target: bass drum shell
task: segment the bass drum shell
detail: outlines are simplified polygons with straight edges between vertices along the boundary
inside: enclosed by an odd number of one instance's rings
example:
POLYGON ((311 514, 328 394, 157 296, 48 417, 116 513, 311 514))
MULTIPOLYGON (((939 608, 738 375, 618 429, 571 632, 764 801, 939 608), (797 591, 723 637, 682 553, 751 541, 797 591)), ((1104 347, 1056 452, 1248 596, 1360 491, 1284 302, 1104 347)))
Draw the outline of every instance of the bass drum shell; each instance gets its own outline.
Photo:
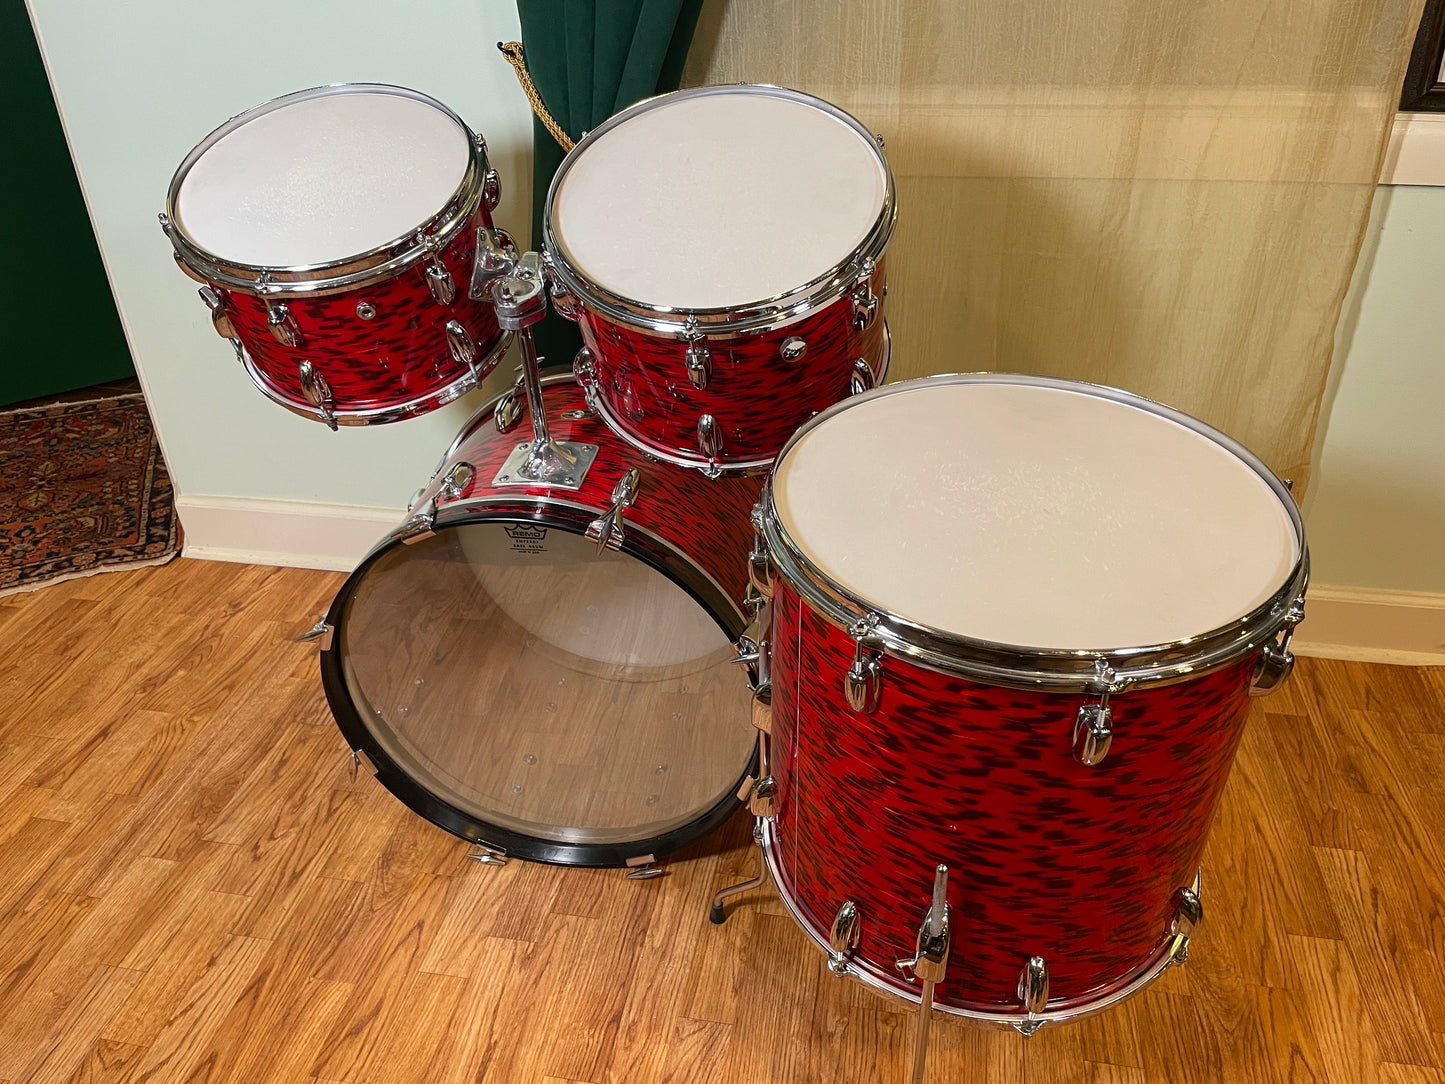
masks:
POLYGON ((695 472, 645 460, 585 410, 576 385, 555 378, 544 382, 552 438, 598 446, 597 455, 579 489, 495 486, 492 480, 529 430, 496 431, 491 404, 466 426, 416 505, 439 504, 431 534, 401 529, 382 543, 350 577, 331 606, 332 643, 321 655, 323 682, 333 714, 352 748, 365 754, 383 785, 417 813, 450 832, 521 858, 574 865, 617 866, 670 852, 709 833, 738 808, 737 789, 757 757, 746 679, 731 660, 745 623, 743 561, 753 534, 749 516, 762 482, 745 476, 712 483, 695 472), (615 482, 631 467, 641 474, 636 501, 624 511, 622 548, 600 552, 584 531, 609 508, 615 482), (464 486, 455 484, 462 463, 472 472, 464 486))

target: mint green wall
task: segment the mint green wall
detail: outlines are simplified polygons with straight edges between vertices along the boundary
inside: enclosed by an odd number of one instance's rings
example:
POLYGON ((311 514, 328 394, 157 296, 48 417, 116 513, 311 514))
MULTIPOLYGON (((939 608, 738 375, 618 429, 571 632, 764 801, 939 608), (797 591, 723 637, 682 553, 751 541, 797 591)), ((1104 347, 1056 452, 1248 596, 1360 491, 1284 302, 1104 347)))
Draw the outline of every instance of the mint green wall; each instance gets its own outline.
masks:
MULTIPOLYGON (((400 509, 427 477, 481 393, 425 417, 383 427, 330 430, 269 403, 251 386, 227 344, 214 333, 193 282, 179 273, 157 221, 171 176, 185 154, 225 118, 281 93, 333 82, 374 81, 412 86, 443 101, 486 137, 504 185, 499 224, 523 238, 530 219, 530 112, 511 72, 494 43, 518 37, 516 10, 507 0, 434 0, 413 4, 374 0, 257 0, 227 5, 167 0, 107 4, 86 0, 30 0, 30 10, 133 355, 174 477, 183 495, 254 497, 400 509)), ((64 334, 83 334, 84 312, 75 312, 76 324, 64 334)))
POLYGON ((1365 245, 1342 319, 1314 479, 1306 501, 1306 519, 1316 584, 1445 593, 1445 187, 1381 187, 1377 193, 1365 245))

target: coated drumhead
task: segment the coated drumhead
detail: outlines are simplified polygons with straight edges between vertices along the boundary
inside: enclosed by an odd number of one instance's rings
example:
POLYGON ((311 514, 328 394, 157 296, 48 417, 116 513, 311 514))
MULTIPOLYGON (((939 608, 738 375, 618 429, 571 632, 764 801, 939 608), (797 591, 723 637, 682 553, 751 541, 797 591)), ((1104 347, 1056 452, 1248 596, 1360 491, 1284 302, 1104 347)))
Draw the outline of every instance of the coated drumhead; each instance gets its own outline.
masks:
POLYGON ((603 551, 580 535, 535 523, 480 521, 442 529, 427 539, 386 550, 344 590, 336 646, 347 704, 382 755, 408 777, 403 787, 383 779, 418 812, 462 834, 507 846, 509 854, 580 864, 615 864, 606 849, 660 854, 688 841, 699 824, 709 828, 734 807, 739 778, 751 763, 754 741, 747 685, 731 660, 735 653, 727 633, 689 593, 658 570, 625 552, 603 551))
POLYGON ((661 98, 576 149, 560 171, 550 203, 550 227, 566 261, 590 281, 615 295, 651 306, 693 309, 738 307, 794 291, 847 260, 873 230, 885 205, 886 166, 873 141, 822 102, 762 87, 732 87, 661 98))
POLYGON ((1139 398, 1063 382, 1029 383, 1030 378, 957 377, 904 383, 848 403, 804 430, 780 459, 773 481, 775 515, 792 543, 826 577, 878 610, 945 633, 1033 649, 1106 650, 1171 643, 1217 629, 1255 609, 1288 582, 1302 545, 1281 499, 1256 469, 1218 441, 1139 398))
POLYGON ((175 222, 198 247, 231 263, 278 268, 300 267, 334 262, 362 254, 413 233, 440 212, 462 184, 470 159, 469 134, 454 116, 429 98, 396 88, 342 86, 302 92, 256 108, 219 130, 185 173, 176 196, 175 222))

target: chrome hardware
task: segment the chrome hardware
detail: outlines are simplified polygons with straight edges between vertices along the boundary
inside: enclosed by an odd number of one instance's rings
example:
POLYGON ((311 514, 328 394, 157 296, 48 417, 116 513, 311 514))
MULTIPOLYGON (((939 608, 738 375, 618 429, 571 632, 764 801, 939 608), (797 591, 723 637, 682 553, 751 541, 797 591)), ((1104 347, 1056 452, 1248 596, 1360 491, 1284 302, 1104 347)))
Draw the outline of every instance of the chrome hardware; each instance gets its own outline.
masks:
POLYGON ((581 306, 577 297, 554 272, 554 261, 550 252, 544 252, 542 258, 545 277, 549 284, 549 290, 554 310, 562 317, 574 322, 579 319, 581 306))
POLYGON ((478 227, 469 296, 475 300, 489 300, 494 282, 511 273, 518 260, 518 250, 509 235, 504 231, 490 227, 478 227))
POLYGON ((599 554, 607 548, 619 549, 624 539, 623 510, 635 502, 640 483, 640 471, 636 468, 629 468, 618 480, 611 494, 612 506, 608 511, 588 525, 585 532, 586 537, 597 542, 599 554))
POLYGON ((316 370, 310 361, 302 359, 298 365, 298 372, 301 389, 308 401, 316 407, 321 418, 333 431, 337 431, 337 420, 334 410, 334 400, 328 383, 320 372, 316 370))
POLYGON ((773 567, 763 539, 759 536, 755 536, 754 544, 748 556, 748 570, 750 583, 763 598, 771 598, 773 591, 773 567))
POLYGON ((635 880, 642 880, 649 879, 663 875, 665 871, 656 864, 655 855, 650 854, 627 859, 625 864, 628 870, 625 875, 626 879, 635 880))
POLYGON ((319 640, 319 648, 324 651, 331 648, 333 640, 334 628, 329 624, 327 615, 323 615, 308 631, 293 638, 293 642, 298 643, 319 640))
POLYGON ((433 256, 433 262, 428 264, 425 270, 425 276, 429 291, 437 305, 450 306, 455 299, 456 287, 450 272, 442 265, 437 257, 433 256))
POLYGON ((208 284, 199 288, 198 293, 200 297, 210 310, 213 326, 219 335, 234 342, 238 339, 230 318, 228 308, 223 297, 208 284))
POLYGON ((783 340, 779 351, 781 359, 785 361, 795 361, 801 359, 807 351, 807 343, 802 337, 793 336, 783 340))
POLYGON ((281 344, 292 349, 301 349, 303 338, 298 323, 286 304, 267 300, 267 323, 272 336, 281 344))
POLYGON ((1279 641, 1265 643, 1251 677, 1249 695, 1255 697, 1268 695, 1280 686, 1292 671, 1294 660, 1290 645, 1296 627, 1305 617, 1305 599, 1301 596, 1291 604, 1285 618, 1285 623, 1279 641))
POLYGON ((764 776, 753 784, 749 798, 749 809, 753 816, 763 819, 771 819, 775 814, 776 783, 772 776, 764 776))
POLYGON ((1294 480, 1289 478, 1281 479, 1282 483, 1292 495, 1293 491, 1294 480))
POLYGON ((504 849, 482 844, 482 850, 468 854, 467 858, 482 864, 500 866, 508 864, 504 849))
POLYGON ((685 370, 692 386, 700 391, 707 387, 712 371, 711 352, 702 342, 706 335, 700 330, 696 314, 688 316, 681 336, 688 344, 684 352, 685 370))
POLYGON ((1050 981, 1047 963, 1041 956, 1031 956, 1022 968, 1017 985, 1017 994, 1026 1013, 1025 1020, 1016 1021, 1014 1025, 1025 1038, 1029 1037, 1043 1025, 1044 1021, 1036 1018, 1046 1010, 1049 995, 1050 981))
POLYGON ((575 354, 573 362, 573 371, 574 379, 584 392, 584 399, 588 409, 595 412, 597 400, 597 382, 595 362, 589 349, 584 346, 575 354))
POLYGON ((847 702, 853 711, 864 714, 871 714, 877 711, 881 703, 883 672, 880 662, 882 645, 875 631, 882 616, 874 611, 848 628, 848 634, 855 642, 855 656, 845 675, 844 690, 847 702))
POLYGON ((456 288, 454 280, 440 258, 440 245, 436 238, 426 234, 424 230, 419 230, 415 236, 417 244, 425 250, 427 263, 424 274, 429 291, 437 305, 450 306, 456 297, 456 288))
POLYGON ((697 344, 692 344, 687 347, 684 353, 686 371, 690 382, 695 389, 701 390, 707 387, 712 372, 711 353, 707 347, 697 344))
POLYGON ((1181 963, 1187 961, 1189 941, 1202 926, 1204 919, 1202 903, 1202 869, 1198 869, 1191 885, 1177 890, 1174 896, 1174 912, 1170 922, 1169 933, 1175 940, 1172 956, 1174 962, 1181 963))
MULTIPOLYGON (((711 902, 709 912, 709 919, 713 924, 722 925, 726 920, 726 911, 723 903, 727 898, 763 885, 767 872, 766 862, 762 855, 762 821, 755 822, 752 835, 754 843, 759 849, 759 857, 760 869, 757 875, 742 882, 724 888, 715 893, 711 902)), ((760 743, 760 763, 763 758, 762 747, 760 743)))
POLYGON ((520 373, 512 388, 501 396, 494 407, 494 423, 498 432, 506 432, 515 426, 520 419, 524 409, 525 379, 520 373))
POLYGON ((377 311, 374 305, 366 301, 361 301, 357 303, 355 311, 358 318, 365 321, 373 320, 377 316, 377 311))
POLYGON ((459 462, 452 467, 444 477, 437 494, 438 501, 454 501, 460 498, 475 477, 475 470, 469 463, 459 462))
POLYGON ((1086 766, 1096 766, 1104 760, 1110 748, 1112 740, 1112 709, 1109 703, 1110 697, 1128 687, 1130 683, 1127 679, 1120 679, 1116 671, 1102 658, 1095 661, 1095 680, 1090 684, 1100 698, 1096 703, 1081 705, 1075 718, 1072 737, 1073 755, 1078 762, 1086 766))
POLYGON ((445 323, 445 335, 452 358, 457 362, 467 366, 474 378, 477 376, 476 361, 477 352, 476 344, 463 324, 454 318, 445 323))
POLYGON ((860 331, 868 329, 876 318, 879 305, 878 299, 873 290, 871 280, 876 268, 872 258, 865 258, 859 266, 860 281, 852 294, 852 310, 854 327, 860 331))
POLYGON ((355 784, 357 780, 361 759, 359 750, 354 749, 350 751, 349 759, 348 774, 349 782, 355 784))
POLYGON ((414 510, 406 521, 398 528, 397 535, 404 544, 410 544, 431 536, 434 532, 435 521, 437 512, 437 503, 434 497, 428 499, 414 510))
POLYGON ((482 189, 482 196, 483 204, 489 212, 495 210, 499 204, 501 196, 501 185, 500 176, 497 170, 489 167, 484 174, 482 189))
MULTIPOLYGON (((519 445, 505 461, 493 481, 494 485, 541 485, 572 489, 580 488, 598 452, 597 445, 554 441, 548 431, 537 350, 531 327, 546 315, 546 300, 541 258, 537 252, 527 252, 499 274, 478 263, 473 281, 475 289, 480 274, 483 281, 489 281, 493 306, 500 328, 517 333, 517 342, 522 358, 522 377, 532 421, 533 439, 530 445, 519 445)), ((506 236, 498 231, 478 230, 479 253, 485 237, 506 236)))
POLYGON ((829 937, 830 954, 827 966, 835 975, 846 975, 850 969, 849 958, 858 948, 861 940, 861 916, 856 905, 850 900, 844 902, 837 911, 830 928, 829 937))
POLYGON ((877 379, 873 369, 866 359, 860 357, 855 360, 849 379, 849 395, 858 395, 871 389, 877 385, 877 379))
POLYGON ((929 1027, 933 1011, 934 986, 944 978, 951 946, 949 908, 946 899, 948 867, 940 863, 935 867, 932 900, 918 931, 914 958, 896 961, 897 968, 913 981, 922 981, 919 1019, 916 1039, 912 1080, 914 1084, 921 1084, 926 1060, 929 1027))
POLYGON ((878 147, 881 149, 885 149, 885 139, 882 133, 874 133, 874 139, 878 147))
POLYGON ((708 478, 717 478, 723 471, 718 461, 723 451, 723 440, 720 426, 711 414, 702 414, 698 421, 696 433, 698 447, 701 453, 709 458, 710 463, 701 470, 708 478))
POLYGON ((756 694, 770 693, 771 682, 770 661, 771 606, 759 596, 754 620, 747 631, 739 637, 735 647, 737 654, 730 662, 749 666, 752 671, 751 689, 756 694))

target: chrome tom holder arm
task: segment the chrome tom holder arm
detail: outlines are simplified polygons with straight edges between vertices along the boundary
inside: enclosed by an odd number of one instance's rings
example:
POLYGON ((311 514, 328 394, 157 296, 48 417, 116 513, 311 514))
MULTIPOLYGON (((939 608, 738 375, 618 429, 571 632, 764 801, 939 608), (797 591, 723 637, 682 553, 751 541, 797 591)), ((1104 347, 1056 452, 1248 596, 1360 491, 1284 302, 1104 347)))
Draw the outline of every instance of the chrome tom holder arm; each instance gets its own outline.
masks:
POLYGON ((547 296, 541 256, 533 250, 517 256, 509 237, 502 231, 484 227, 478 229, 478 249, 473 271, 472 296, 483 296, 489 290, 498 323, 502 329, 515 333, 522 362, 522 379, 533 429, 532 442, 517 444, 493 480, 495 486, 547 486, 574 490, 580 488, 598 451, 598 445, 553 440, 549 433, 541 384, 540 367, 532 327, 546 316, 547 296))

